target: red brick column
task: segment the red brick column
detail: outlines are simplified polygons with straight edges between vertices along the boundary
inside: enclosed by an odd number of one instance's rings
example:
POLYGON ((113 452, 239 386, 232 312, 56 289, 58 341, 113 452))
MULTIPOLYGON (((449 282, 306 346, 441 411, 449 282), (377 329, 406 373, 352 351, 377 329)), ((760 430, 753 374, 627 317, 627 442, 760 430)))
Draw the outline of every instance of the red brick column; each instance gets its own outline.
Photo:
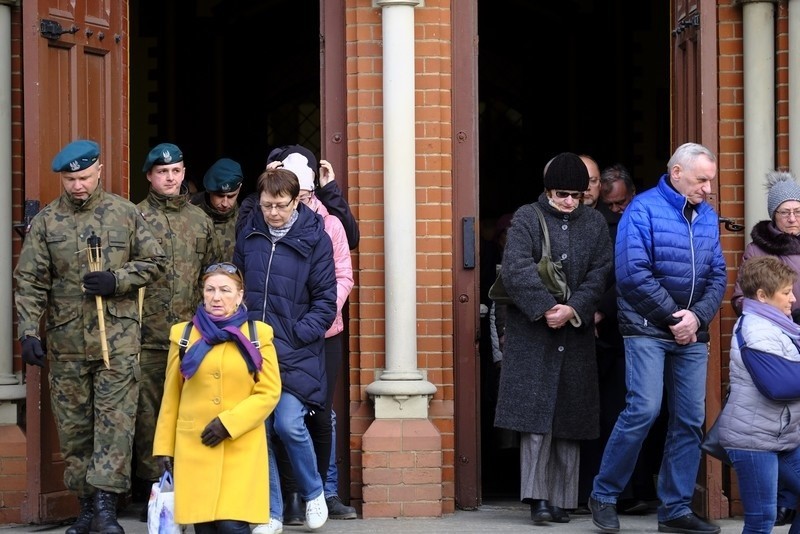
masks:
POLYGON ((26 439, 20 428, 15 425, 0 425, 0 476, 0 524, 17 524, 22 523, 21 514, 21 507, 26 495, 26 439))
POLYGON ((436 427, 428 419, 376 419, 362 437, 362 452, 363 501, 362 514, 364 518, 409 517, 442 517, 442 438, 436 427))

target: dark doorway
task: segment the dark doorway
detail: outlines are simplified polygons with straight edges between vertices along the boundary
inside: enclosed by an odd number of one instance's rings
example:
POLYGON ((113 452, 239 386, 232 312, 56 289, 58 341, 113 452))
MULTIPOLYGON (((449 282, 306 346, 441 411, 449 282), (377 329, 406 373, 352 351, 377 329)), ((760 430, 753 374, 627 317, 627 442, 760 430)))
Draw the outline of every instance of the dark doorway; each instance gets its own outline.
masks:
POLYGON ((245 185, 251 189, 260 172, 264 169, 269 150, 279 145, 299 143, 320 154, 320 45, 319 4, 315 2, 218 0, 187 2, 172 0, 157 3, 140 0, 130 0, 130 43, 131 199, 136 203, 146 196, 148 185, 140 169, 149 149, 160 142, 174 142, 184 151, 188 177, 201 187, 205 171, 220 157, 228 157, 240 162, 246 178, 245 185))
MULTIPOLYGON (((553 156, 565 151, 591 155, 602 169, 619 161, 631 171, 640 191, 654 184, 665 169, 670 155, 670 95, 669 91, 670 15, 669 5, 652 2, 569 0, 562 2, 478 2, 479 65, 480 209, 481 229, 481 302, 490 305, 486 293, 494 277, 494 264, 500 259, 493 240, 497 219, 536 198, 542 190, 543 165, 553 156)), ((512 436, 493 428, 495 384, 498 372, 492 359, 488 312, 481 320, 481 487, 484 501, 496 498, 519 498, 519 451, 512 436)))

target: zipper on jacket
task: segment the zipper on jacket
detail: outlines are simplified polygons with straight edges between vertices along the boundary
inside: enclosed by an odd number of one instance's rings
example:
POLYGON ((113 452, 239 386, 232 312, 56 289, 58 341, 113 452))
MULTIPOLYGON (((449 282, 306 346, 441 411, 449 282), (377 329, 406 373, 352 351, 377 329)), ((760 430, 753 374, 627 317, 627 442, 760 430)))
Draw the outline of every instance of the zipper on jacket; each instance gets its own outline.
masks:
POLYGON ((275 251, 276 247, 276 243, 270 239, 271 245, 271 249, 267 266, 263 291, 262 314, 262 321, 267 323, 266 318, 267 303, 268 293, 268 284, 270 276, 271 270, 271 266, 275 251))

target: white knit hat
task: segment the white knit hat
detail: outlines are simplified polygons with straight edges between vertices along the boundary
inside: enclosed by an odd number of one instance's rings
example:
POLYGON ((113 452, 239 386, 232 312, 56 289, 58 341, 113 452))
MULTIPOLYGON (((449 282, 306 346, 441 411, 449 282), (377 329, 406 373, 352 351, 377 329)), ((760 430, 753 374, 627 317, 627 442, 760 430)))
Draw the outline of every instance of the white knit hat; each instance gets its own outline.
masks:
POLYGON ((768 191, 768 212, 771 219, 774 220, 776 211, 782 203, 791 200, 800 201, 800 186, 791 172, 785 171, 769 171, 766 176, 767 178, 766 187, 768 191))
POLYGON ((309 166, 309 161, 305 156, 297 152, 293 152, 286 156, 282 163, 284 168, 293 172, 298 178, 301 190, 313 191, 315 189, 314 182, 314 173, 309 166))

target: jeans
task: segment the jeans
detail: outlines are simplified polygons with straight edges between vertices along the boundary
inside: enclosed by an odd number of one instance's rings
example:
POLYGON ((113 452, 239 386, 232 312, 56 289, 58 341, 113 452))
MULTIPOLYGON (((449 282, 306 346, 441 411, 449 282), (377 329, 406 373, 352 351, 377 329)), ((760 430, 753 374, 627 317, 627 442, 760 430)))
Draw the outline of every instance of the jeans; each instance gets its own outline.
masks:
POLYGON ((619 416, 606 445, 599 472, 593 482, 592 497, 598 502, 615 504, 631 476, 641 449, 642 444, 661 409, 663 394, 666 390, 669 416, 662 463, 659 473, 657 491, 661 504, 658 510, 658 521, 667 521, 692 513, 691 504, 701 455, 700 444, 705 413, 705 388, 708 353, 706 344, 700 342, 680 345, 673 341, 641 336, 625 338, 626 378, 626 407, 619 416))
MULTIPOLYGON (((301 497, 307 502, 318 497, 324 489, 318 470, 315 452, 305 421, 307 410, 306 405, 290 393, 284 390, 273 413, 267 420, 267 436, 276 435, 280 438, 287 452, 301 497)), ((269 455, 270 517, 283 521, 283 505, 277 461, 270 445, 269 455)))
POLYGON ((326 498, 334 496, 338 496, 338 467, 336 464, 336 415, 331 406, 331 427, 332 425, 331 451, 328 469, 326 479, 324 483, 324 490, 326 498))
MULTIPOLYGON (((730 457, 738 478, 741 497, 744 510, 744 519, 743 534, 769 533, 773 531, 776 516, 778 484, 795 494, 800 493, 800 448, 782 452, 749 450, 726 448, 730 457)), ((790 532, 800 531, 800 522, 794 520, 790 532)))

